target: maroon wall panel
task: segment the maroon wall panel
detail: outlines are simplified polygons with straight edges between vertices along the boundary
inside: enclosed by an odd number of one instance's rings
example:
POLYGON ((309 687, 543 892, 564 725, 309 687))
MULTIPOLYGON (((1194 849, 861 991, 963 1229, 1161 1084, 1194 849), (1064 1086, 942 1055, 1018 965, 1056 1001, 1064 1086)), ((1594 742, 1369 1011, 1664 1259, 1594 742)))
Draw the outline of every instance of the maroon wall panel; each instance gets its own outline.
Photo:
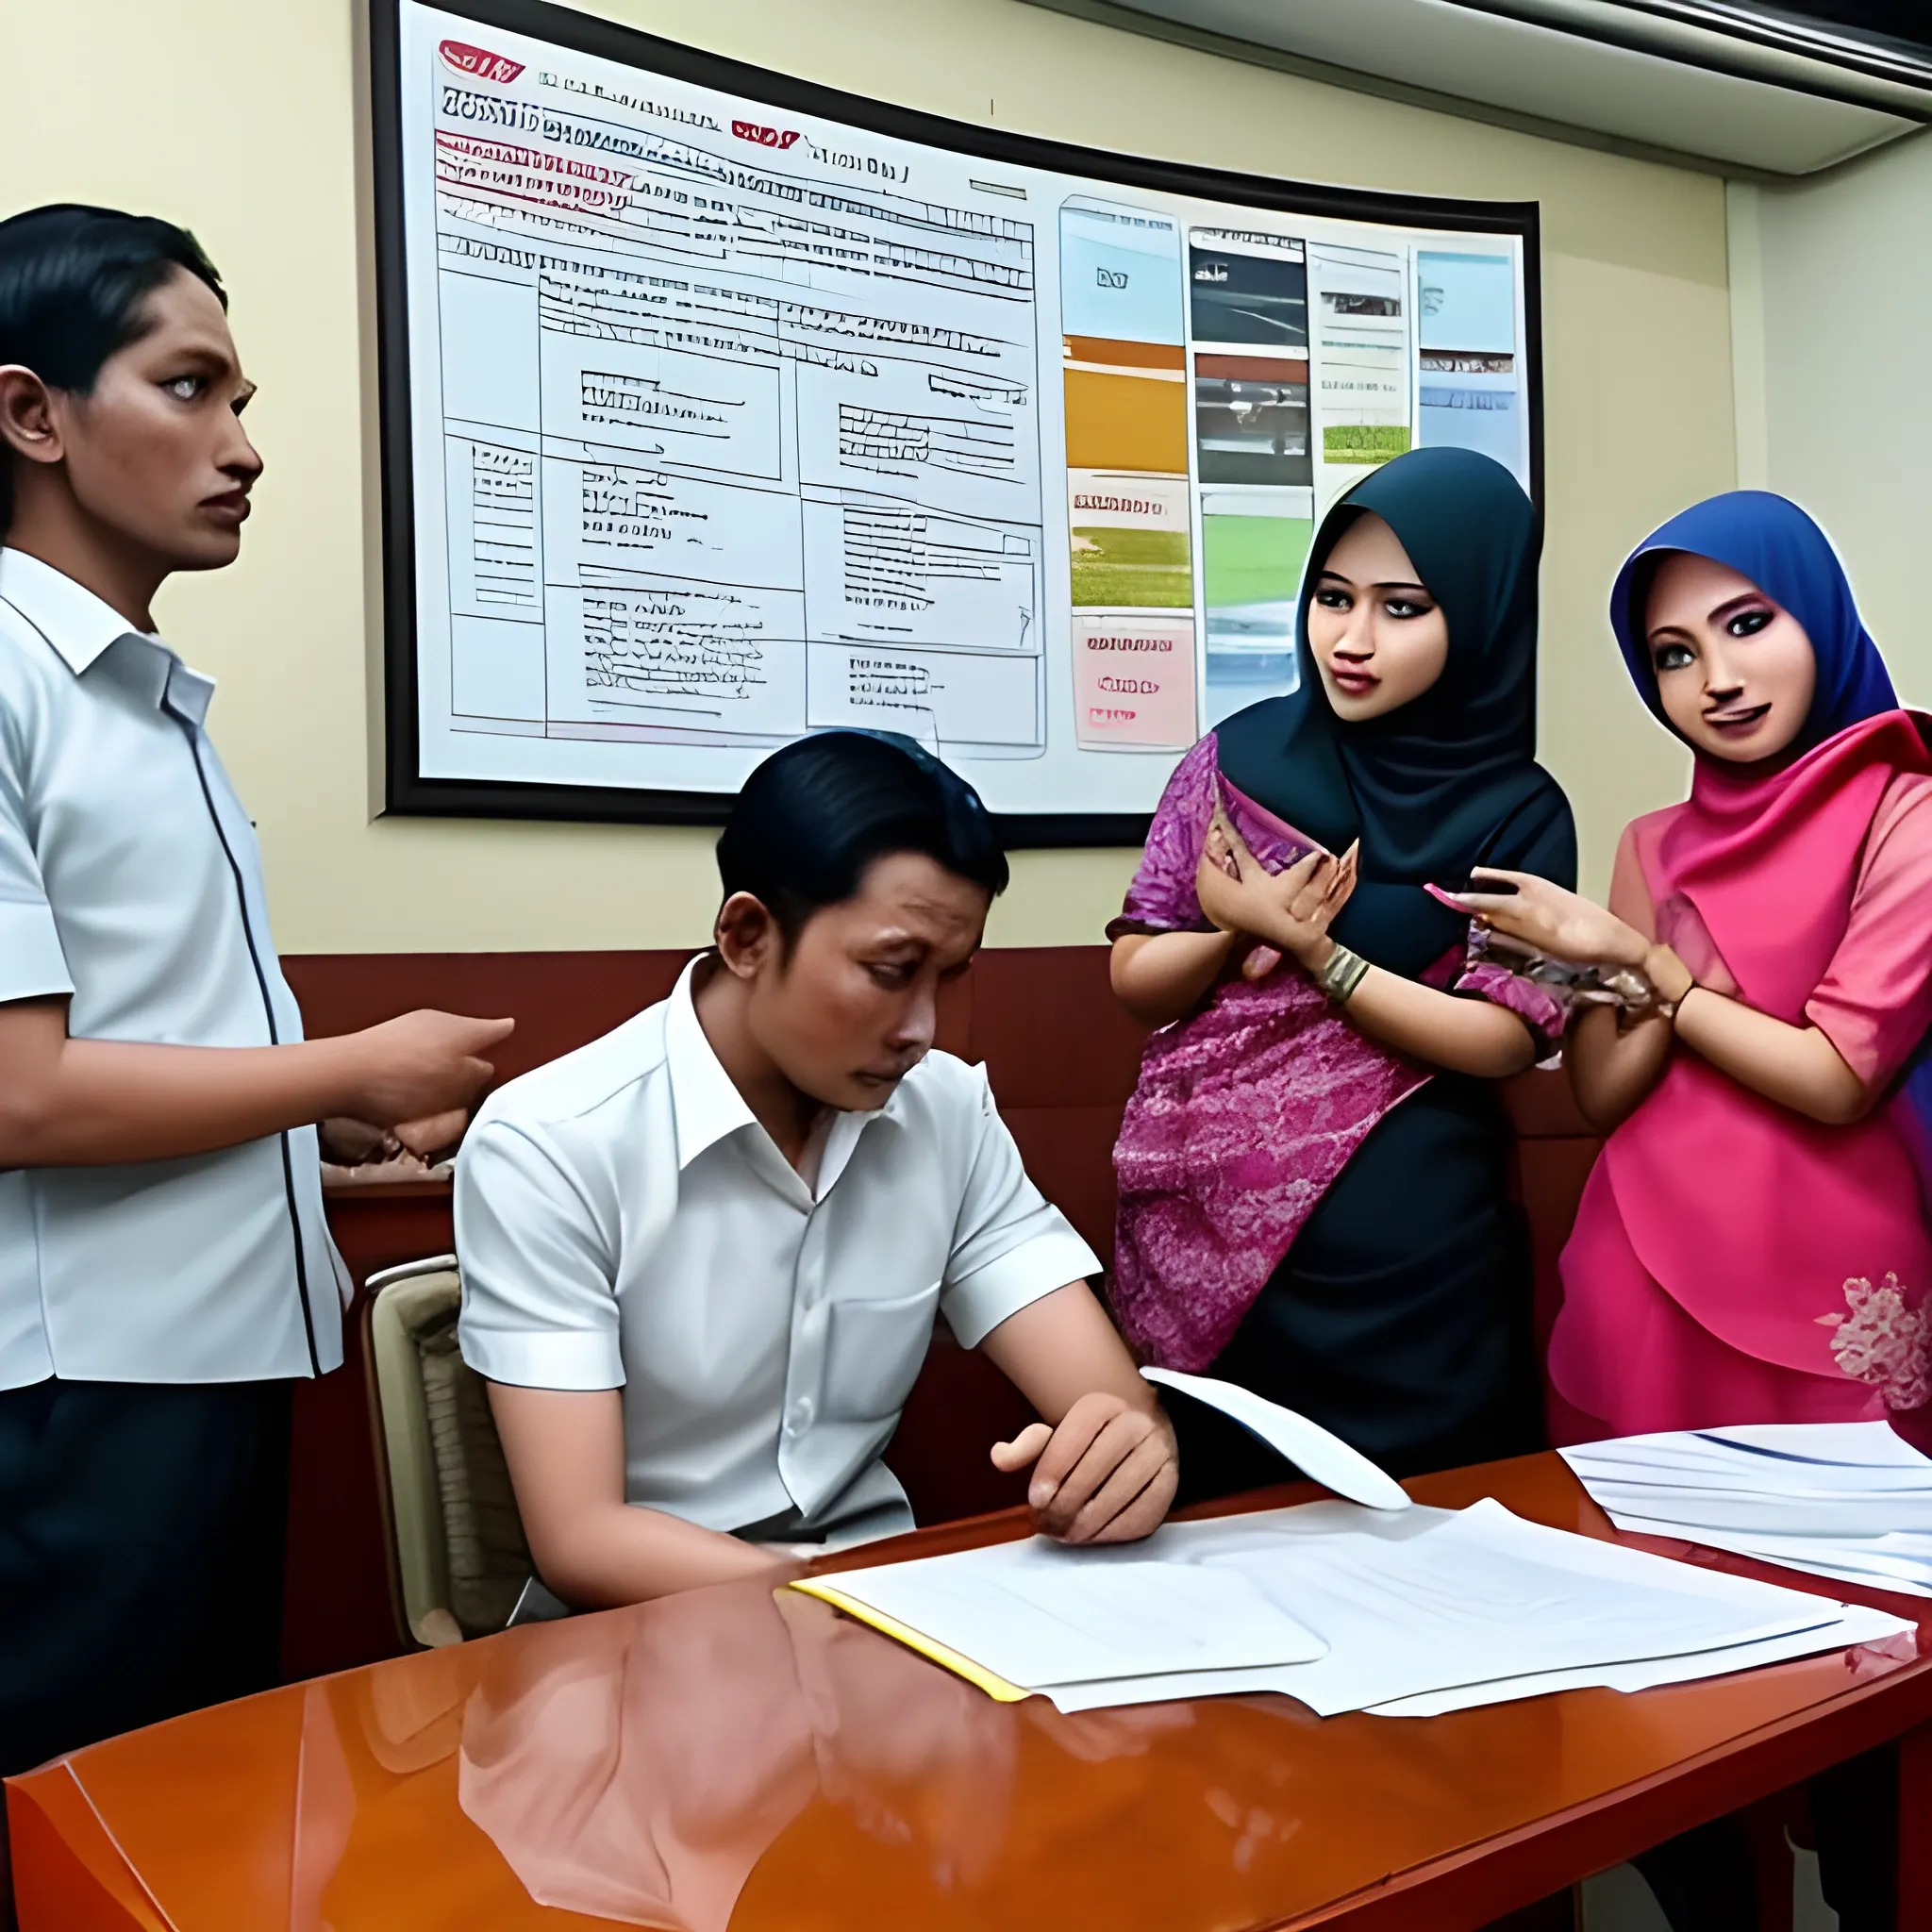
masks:
POLYGON ((424 1007, 489 1018, 513 1017, 517 1029, 494 1057, 500 1079, 508 1079, 549 1061, 601 1035, 668 993, 691 953, 667 950, 623 952, 293 956, 281 961, 311 1037, 350 1032, 424 1007))
MULTIPOLYGON (((668 995, 694 950, 663 950, 565 953, 423 954, 285 957, 281 962, 312 1038, 353 1031, 421 1008, 432 1008, 487 1018, 512 1017, 517 1029, 494 1057, 500 1081, 511 1078, 587 1043, 668 995)), ((966 1051, 974 992, 970 975, 942 991, 937 1043, 955 1053, 966 1051)))
POLYGON ((1002 1103, 1001 1110, 1032 1179, 1047 1198, 1059 1208, 1107 1267, 1112 1264, 1116 1191, 1111 1152, 1121 1121, 1121 1104, 1053 1108, 1009 1107, 1002 1103))
POLYGON ((1002 1108, 1111 1106, 1117 1112, 1135 1088, 1145 1028, 1124 1013, 1111 993, 1108 974, 1108 947, 1005 949, 981 953, 972 971, 973 1018, 968 1057, 984 1061, 1002 1108))

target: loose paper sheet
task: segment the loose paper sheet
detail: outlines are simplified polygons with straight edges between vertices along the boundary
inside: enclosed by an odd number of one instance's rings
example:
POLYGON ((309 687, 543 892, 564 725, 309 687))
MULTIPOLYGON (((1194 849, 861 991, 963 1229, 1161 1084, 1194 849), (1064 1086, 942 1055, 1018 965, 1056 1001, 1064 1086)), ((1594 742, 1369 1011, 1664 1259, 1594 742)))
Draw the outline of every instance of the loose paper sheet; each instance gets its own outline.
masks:
POLYGON ((1835 1622, 1811 1630, 1682 1657, 1650 1660, 1605 1668, 1537 1674, 1401 1700, 1374 1707, 1371 1714, 1394 1717, 1424 1717, 1571 1690, 1601 1688, 1627 1693, 1662 1686, 1711 1677, 1862 1644, 1884 1641, 1913 1632, 1912 1624, 1874 1609, 1848 1605, 1835 1622))
POLYGON ((1690 1541, 1826 1576, 1932 1596, 1932 1462, 1883 1423, 1865 1424, 1756 1425, 1707 1431, 1662 1433, 1582 1445, 1562 1452, 1573 1470, 1620 1528, 1690 1541))
POLYGON ((1305 1417, 1234 1384, 1220 1379, 1147 1366, 1141 1371, 1145 1379, 1175 1390, 1224 1412, 1274 1449, 1310 1479, 1357 1504, 1386 1510, 1403 1510, 1410 1507, 1410 1500, 1395 1480, 1350 1445, 1305 1417))

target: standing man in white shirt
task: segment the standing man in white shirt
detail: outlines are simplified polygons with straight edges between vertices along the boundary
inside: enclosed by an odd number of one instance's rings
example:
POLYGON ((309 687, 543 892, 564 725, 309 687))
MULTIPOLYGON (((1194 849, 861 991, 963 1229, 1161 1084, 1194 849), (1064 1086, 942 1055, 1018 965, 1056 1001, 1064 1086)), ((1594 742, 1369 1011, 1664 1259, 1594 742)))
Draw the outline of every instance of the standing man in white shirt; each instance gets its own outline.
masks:
POLYGON ((163 222, 92 208, 56 206, 0 222, 0 1774, 14 1774, 69 1748, 276 1681, 291 1383, 339 1366, 344 1276, 323 1223, 317 1123, 391 1129, 419 1149, 454 1140, 510 1024, 422 1012, 341 1039, 308 1042, 269 937, 258 843, 203 726, 212 690, 156 635, 151 601, 171 573, 231 563, 261 463, 239 421, 253 386, 241 372, 218 276, 191 235, 163 222))
POLYGON ((739 1576, 781 1573, 797 1550, 910 1528, 906 1495, 880 1458, 923 1362, 936 1315, 994 1360, 1046 1420, 990 1451, 1001 1469, 1033 1468, 1028 1499, 1042 1530, 1075 1542, 1144 1537, 1162 1521, 1176 1487, 1174 1432, 1087 1284, 1099 1261, 1029 1181, 980 1070, 932 1048, 940 988, 970 964, 1008 865, 978 797, 965 782, 907 741, 851 731, 814 735, 774 753, 748 778, 717 849, 724 894, 711 950, 689 966, 671 996, 598 1041, 503 1088, 483 1108, 458 1164, 456 1202, 463 1357, 486 1378, 532 1555, 548 1590, 576 1608, 621 1604, 739 1576))

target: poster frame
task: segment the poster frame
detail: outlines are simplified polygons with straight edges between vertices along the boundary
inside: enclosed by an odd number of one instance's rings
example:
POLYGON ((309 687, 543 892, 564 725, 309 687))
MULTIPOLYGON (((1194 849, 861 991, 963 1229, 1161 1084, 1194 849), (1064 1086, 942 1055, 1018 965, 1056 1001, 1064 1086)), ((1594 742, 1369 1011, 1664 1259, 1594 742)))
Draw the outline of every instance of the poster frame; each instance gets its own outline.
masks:
MULTIPOLYGON (((1523 247, 1524 403, 1531 496, 1541 514, 1543 498, 1542 360, 1539 204, 1435 197, 1263 176, 1081 146, 938 116, 789 76, 542 0, 432 0, 439 9, 482 27, 517 33, 567 50, 900 141, 922 143, 992 162, 1077 175, 1100 184, 1176 193, 1284 213, 1418 229, 1513 237, 1523 247)), ((590 823, 719 825, 727 818, 734 794, 724 792, 440 777, 422 772, 415 585, 415 498, 403 171, 401 72, 402 0, 369 0, 384 667, 385 800, 390 815, 590 823)), ((1036 812, 993 814, 1008 849, 1138 845, 1146 838, 1150 812, 1036 812)))

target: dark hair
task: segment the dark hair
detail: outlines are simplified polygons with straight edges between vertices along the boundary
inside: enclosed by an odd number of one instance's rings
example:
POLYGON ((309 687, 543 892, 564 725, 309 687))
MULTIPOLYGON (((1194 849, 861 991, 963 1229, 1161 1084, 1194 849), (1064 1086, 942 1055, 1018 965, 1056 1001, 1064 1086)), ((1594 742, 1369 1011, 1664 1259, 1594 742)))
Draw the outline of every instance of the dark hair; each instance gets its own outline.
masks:
MULTIPOLYGON (((25 365, 51 388, 84 395, 91 391, 106 360, 147 332, 146 299, 177 269, 200 279, 226 308, 226 296, 216 270, 192 233, 158 218, 79 205, 48 205, 0 221, 0 365, 25 365)), ((0 460, 0 533, 8 525, 12 509, 11 463, 0 460)))
POLYGON ((922 854, 996 896, 1008 884, 1008 863, 982 803, 972 786, 908 739, 893 734, 840 729, 808 736, 780 749, 757 767, 741 789, 716 851, 724 893, 752 893, 772 912, 788 946, 813 913, 857 895, 868 866, 882 857, 907 852, 922 854))

